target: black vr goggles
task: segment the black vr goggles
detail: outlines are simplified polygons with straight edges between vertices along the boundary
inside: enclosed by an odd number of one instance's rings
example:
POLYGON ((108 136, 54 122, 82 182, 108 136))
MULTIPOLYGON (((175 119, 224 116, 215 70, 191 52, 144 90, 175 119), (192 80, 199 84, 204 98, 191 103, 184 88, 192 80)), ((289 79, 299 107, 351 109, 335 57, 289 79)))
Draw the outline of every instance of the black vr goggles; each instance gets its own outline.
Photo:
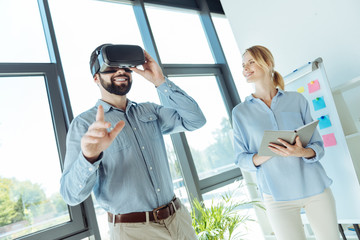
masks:
POLYGON ((141 65, 145 63, 145 58, 143 49, 139 46, 135 45, 119 45, 105 44, 97 53, 97 58, 95 62, 91 68, 91 72, 93 76, 98 72, 102 73, 109 72, 116 72, 112 69, 120 68, 124 68, 135 67, 141 65))

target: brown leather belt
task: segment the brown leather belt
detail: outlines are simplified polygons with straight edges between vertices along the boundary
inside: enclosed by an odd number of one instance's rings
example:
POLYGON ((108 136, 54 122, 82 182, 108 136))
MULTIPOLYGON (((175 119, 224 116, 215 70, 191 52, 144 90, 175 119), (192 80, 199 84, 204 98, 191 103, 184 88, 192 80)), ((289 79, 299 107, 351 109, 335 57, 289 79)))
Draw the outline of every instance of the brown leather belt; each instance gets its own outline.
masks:
MULTIPOLYGON (((180 200, 178 198, 174 198, 172 201, 165 205, 163 205, 157 208, 152 211, 149 211, 149 221, 158 222, 167 218, 175 213, 181 206, 180 200), (176 209, 173 208, 175 207, 176 209)), ((132 212, 134 213, 120 214, 115 215, 115 223, 129 223, 146 222, 146 212, 132 212)), ((113 224, 113 214, 108 212, 108 221, 113 224)))

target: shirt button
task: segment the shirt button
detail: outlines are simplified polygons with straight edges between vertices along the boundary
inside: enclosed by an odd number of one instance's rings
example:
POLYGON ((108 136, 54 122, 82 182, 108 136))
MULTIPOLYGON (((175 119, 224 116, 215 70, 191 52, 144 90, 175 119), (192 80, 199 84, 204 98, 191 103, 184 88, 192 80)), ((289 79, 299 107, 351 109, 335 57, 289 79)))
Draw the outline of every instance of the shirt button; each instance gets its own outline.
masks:
POLYGON ((135 126, 133 129, 136 130, 137 130, 135 126))
POLYGON ((94 170, 91 168, 88 169, 90 172, 94 170))
POLYGON ((82 185, 79 185, 80 188, 82 188, 82 185))
POLYGON ((140 148, 144 150, 146 148, 143 146, 140 148))
POLYGON ((158 187, 157 191, 160 192, 160 189, 158 187))
POLYGON ((152 167, 148 168, 151 170, 152 170, 152 167))
POLYGON ((152 117, 150 117, 149 120, 152 120, 152 117))
POLYGON ((164 92, 168 92, 167 88, 166 90, 165 88, 164 92))

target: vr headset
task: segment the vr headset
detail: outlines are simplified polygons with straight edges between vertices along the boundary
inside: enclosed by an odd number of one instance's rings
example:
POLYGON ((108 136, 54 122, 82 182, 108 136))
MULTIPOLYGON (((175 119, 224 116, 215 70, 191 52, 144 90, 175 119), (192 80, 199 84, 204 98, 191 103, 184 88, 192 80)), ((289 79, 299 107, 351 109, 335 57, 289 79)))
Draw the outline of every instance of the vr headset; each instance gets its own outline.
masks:
POLYGON ((93 76, 97 73, 114 72, 114 68, 125 68, 134 67, 145 63, 145 58, 143 50, 140 46, 134 45, 117 45, 107 44, 102 47, 97 53, 97 58, 95 62, 91 68, 91 72, 93 76))

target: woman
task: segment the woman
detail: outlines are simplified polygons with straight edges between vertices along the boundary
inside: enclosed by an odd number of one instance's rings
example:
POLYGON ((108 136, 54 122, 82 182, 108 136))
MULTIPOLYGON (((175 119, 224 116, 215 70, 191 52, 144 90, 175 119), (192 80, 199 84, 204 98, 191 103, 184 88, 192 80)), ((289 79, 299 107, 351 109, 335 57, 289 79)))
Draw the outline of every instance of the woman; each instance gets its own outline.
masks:
POLYGON ((280 74, 274 70, 274 60, 270 51, 262 46, 253 46, 245 51, 243 55, 243 74, 249 83, 255 83, 255 92, 246 98, 244 102, 236 106, 233 110, 234 143, 236 156, 236 164, 243 170, 256 171, 258 184, 262 194, 268 217, 275 233, 277 240, 306 240, 299 210, 304 209, 317 240, 338 240, 339 237, 334 198, 329 187, 333 181, 326 174, 319 161, 324 155, 323 143, 318 132, 316 130, 307 147, 303 148, 298 136, 295 144, 291 145, 278 138, 279 144, 272 144, 268 146, 278 157, 260 156, 257 153, 265 130, 293 130, 312 121, 308 102, 300 93, 284 91, 284 81, 280 74))

